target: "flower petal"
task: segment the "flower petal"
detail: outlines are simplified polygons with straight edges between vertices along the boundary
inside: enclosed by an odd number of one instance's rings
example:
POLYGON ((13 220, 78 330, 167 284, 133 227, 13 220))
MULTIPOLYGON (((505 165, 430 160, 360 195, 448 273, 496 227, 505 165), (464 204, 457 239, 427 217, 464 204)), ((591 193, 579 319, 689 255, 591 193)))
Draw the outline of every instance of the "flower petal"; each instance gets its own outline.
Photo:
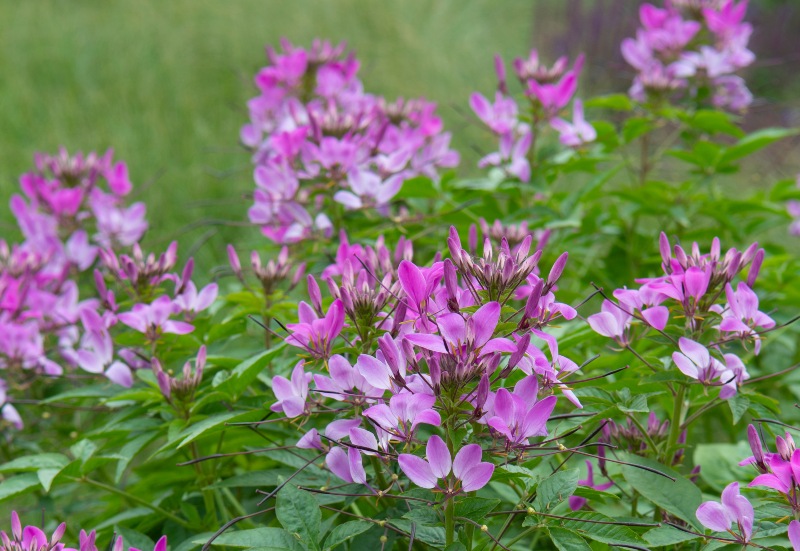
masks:
POLYGON ((410 454, 401 454, 397 460, 402 470, 410 480, 420 487, 430 489, 435 487, 438 479, 432 472, 429 464, 421 458, 410 454))

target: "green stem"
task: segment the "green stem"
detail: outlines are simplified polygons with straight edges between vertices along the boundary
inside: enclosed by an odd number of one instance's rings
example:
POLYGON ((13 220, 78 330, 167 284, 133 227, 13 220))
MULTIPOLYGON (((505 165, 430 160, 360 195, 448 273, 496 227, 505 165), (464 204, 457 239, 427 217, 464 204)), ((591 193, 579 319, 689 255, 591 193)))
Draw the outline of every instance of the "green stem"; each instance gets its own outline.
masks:
POLYGON ((670 423, 670 431, 668 437, 667 444, 664 452, 663 463, 668 466, 672 465, 669 459, 675 452, 675 448, 681 431, 681 427, 686 386, 684 385, 678 385, 676 394, 674 398, 672 417, 670 423))
POLYGON ((89 478, 75 479, 84 482, 88 484, 125 498, 133 502, 148 508, 168 519, 183 527, 193 531, 197 531, 198 527, 193 527, 189 522, 153 504, 149 501, 138 497, 118 488, 103 483, 89 478))
POLYGON ((454 500, 451 498, 447 500, 445 508, 445 531, 446 541, 445 546, 452 544, 455 540, 455 529, 454 506, 454 500))

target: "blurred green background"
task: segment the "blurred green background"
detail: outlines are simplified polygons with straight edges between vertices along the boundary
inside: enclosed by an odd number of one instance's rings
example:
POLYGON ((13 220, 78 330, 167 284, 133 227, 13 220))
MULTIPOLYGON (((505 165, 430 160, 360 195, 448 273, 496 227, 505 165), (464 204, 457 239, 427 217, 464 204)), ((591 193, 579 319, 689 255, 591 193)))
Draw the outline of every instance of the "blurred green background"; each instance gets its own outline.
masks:
MULTIPOLYGON (((470 0, 405 0, 401 2, 362 0, 311 1, 307 0, 175 0, 97 1, 79 0, 0 0, 0 217, 4 237, 15 235, 15 223, 5 205, 17 188, 17 177, 31 166, 34 151, 54 151, 63 144, 72 152, 114 148, 117 158, 128 161, 137 198, 147 202, 152 229, 145 244, 157 248, 179 237, 184 255, 193 251, 204 268, 224 263, 224 244, 234 241, 240 250, 265 242, 256 229, 246 227, 247 193, 253 189, 249 157, 238 145, 238 129, 247 116, 244 102, 255 94, 251 76, 265 63, 264 46, 284 37, 305 46, 315 37, 347 41, 362 61, 361 77, 369 91, 393 97, 423 96, 438 102, 447 126, 455 135, 454 146, 463 154, 462 174, 468 174, 478 156, 494 145, 469 111, 466 100, 474 89, 489 95, 496 84, 491 57, 498 52, 507 60, 525 54, 534 45, 551 54, 588 52, 589 61, 582 86, 594 93, 625 90, 631 77, 618 56, 619 39, 634 33, 638 3, 627 0, 470 0)), ((798 52, 796 32, 764 33, 754 37, 771 48, 773 64, 755 69, 754 91, 761 98, 753 111, 772 124, 789 124, 798 111, 785 99, 795 87, 787 78, 775 80, 775 73, 794 76, 797 58, 780 52, 798 52)), ((797 20, 797 2, 751 2, 751 17, 758 26, 790 25, 797 20)))

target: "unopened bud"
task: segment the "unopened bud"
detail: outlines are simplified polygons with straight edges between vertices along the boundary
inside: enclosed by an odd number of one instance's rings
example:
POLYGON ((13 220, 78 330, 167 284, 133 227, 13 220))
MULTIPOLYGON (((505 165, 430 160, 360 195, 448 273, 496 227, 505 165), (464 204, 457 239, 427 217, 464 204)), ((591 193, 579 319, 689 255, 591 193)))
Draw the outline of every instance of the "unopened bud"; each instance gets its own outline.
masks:
POLYGON ((566 265, 568 258, 568 252, 563 252, 558 258, 551 269, 547 279, 547 283, 548 287, 552 287, 558 280, 561 276, 566 265))
POLYGON ((753 259, 747 278, 746 282, 748 287, 752 289, 758 276, 760 269, 764 259, 765 253, 764 249, 759 249, 756 253, 753 259))
POLYGON ((469 249, 472 254, 476 254, 475 253, 477 249, 478 239, 477 230, 476 225, 472 224, 469 229, 468 242, 469 249))
POLYGON ((308 292, 311 302, 313 308, 318 315, 322 315, 321 292, 318 284, 316 280, 310 273, 307 277, 307 284, 308 292))
POLYGON ((476 410, 482 410, 485 404, 488 397, 489 390, 490 384, 488 375, 484 373, 481 378, 477 388, 476 395, 476 410))
POLYGON ((659 245, 660 253, 662 258, 664 270, 668 272, 670 268, 671 262, 671 255, 669 239, 665 233, 661 231, 659 238, 659 245))

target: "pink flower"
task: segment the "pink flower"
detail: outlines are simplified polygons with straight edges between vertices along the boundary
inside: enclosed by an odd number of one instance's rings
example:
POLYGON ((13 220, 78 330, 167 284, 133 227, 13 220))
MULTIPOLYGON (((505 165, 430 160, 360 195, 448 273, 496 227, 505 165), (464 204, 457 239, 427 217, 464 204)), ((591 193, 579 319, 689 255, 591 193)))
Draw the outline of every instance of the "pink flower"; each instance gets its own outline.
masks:
POLYGON ((560 118, 555 118, 550 121, 550 125, 560 133, 559 139, 562 144, 571 147, 578 147, 592 142, 596 139, 597 134, 593 126, 585 121, 582 100, 575 100, 573 108, 574 112, 572 124, 560 118))
POLYGON ((720 399, 727 399, 737 393, 736 375, 732 370, 725 366, 716 359, 710 356, 708 349, 700 344, 687 338, 681 337, 679 341, 680 352, 674 352, 672 356, 673 360, 681 372, 705 385, 722 385, 720 392, 720 399))
POLYGON ((299 318, 299 323, 287 324, 287 328, 293 333, 285 339, 288 344, 302 348, 315 356, 326 358, 330 357, 333 341, 337 338, 344 326, 344 310, 341 301, 337 299, 331 304, 325 317, 319 318, 310 306, 304 302, 300 303, 298 308, 299 318))
POLYGON ((495 133, 499 135, 504 135, 514 130, 518 126, 517 114, 517 105, 513 98, 508 97, 498 91, 495 96, 495 100, 494 104, 490 103, 485 97, 477 93, 473 93, 470 97, 469 102, 470 106, 477 116, 495 133))
POLYGON ((556 396, 550 396, 538 401, 538 380, 534 374, 521 380, 515 387, 513 394, 503 387, 499 389, 494 399, 493 406, 493 416, 488 419, 487 424, 499 433, 505 436, 510 446, 524 446, 529 444, 529 438, 536 436, 547 436, 546 424, 556 404, 556 396))
POLYGON ((281 376, 274 376, 272 382, 272 388, 278 401, 270 406, 271 410, 276 412, 283 411, 287 418, 292 418, 300 416, 304 413, 309 390, 308 384, 312 377, 312 373, 305 373, 303 368, 304 363, 302 360, 297 363, 292 372, 291 376, 291 380, 281 376))
POLYGON ((179 309, 170 297, 163 295, 149 304, 136 304, 131 311, 122 313, 117 316, 119 321, 137 331, 146 335, 149 340, 156 340, 162 333, 185 334, 194 331, 194 326, 188 323, 169 319, 171 315, 177 313, 179 309))
POLYGON ((733 482, 722 491, 721 503, 713 501, 706 501, 699 506, 696 512, 697 519, 707 528, 717 532, 730 532, 732 523, 735 523, 739 534, 733 534, 739 542, 746 544, 751 539, 754 517, 754 509, 746 497, 740 495, 738 482, 733 482))
POLYGON ((451 464, 451 456, 446 444, 439 436, 434 435, 429 438, 426 450, 427 461, 410 454, 401 454, 398 459, 399 464, 404 473, 417 485, 423 488, 431 489, 435 488, 446 493, 448 498, 461 492, 469 492, 478 490, 486 485, 490 480, 494 470, 494 465, 487 462, 481 462, 482 450, 478 444, 470 444, 460 449, 451 464), (447 480, 443 486, 438 483, 441 478, 447 480), (448 478, 452 470, 455 480, 448 478))

